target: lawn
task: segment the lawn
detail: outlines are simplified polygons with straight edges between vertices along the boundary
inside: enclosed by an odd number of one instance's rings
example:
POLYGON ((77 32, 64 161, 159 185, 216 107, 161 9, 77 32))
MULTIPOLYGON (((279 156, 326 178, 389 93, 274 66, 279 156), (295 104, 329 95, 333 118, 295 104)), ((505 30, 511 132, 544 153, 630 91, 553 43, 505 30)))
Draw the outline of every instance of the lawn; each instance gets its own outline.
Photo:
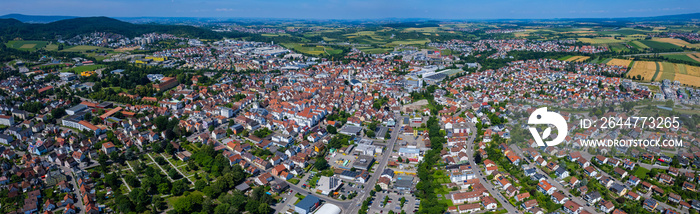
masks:
POLYGON ((23 50, 27 50, 32 51, 43 48, 49 43, 46 41, 9 41, 8 43, 7 41, 7 46, 13 48, 23 50))
POLYGON ((414 45, 418 44, 419 45, 423 45, 426 43, 427 43, 431 41, 427 39, 424 39, 420 40, 403 40, 393 41, 388 45, 414 45))
POLYGON ((632 174, 639 178, 639 179, 643 180, 647 177, 647 173, 651 170, 641 167, 637 167, 637 168, 632 174))
POLYGON ((78 74, 81 72, 86 71, 93 71, 104 67, 104 65, 86 65, 82 66, 79 66, 77 67, 64 70, 63 72, 72 72, 78 74))

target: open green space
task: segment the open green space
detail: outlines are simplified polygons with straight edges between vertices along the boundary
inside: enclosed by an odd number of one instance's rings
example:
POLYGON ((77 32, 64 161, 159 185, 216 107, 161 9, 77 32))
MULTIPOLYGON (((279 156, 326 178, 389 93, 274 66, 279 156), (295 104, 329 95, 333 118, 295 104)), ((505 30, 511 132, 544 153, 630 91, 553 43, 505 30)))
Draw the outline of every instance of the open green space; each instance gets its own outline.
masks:
POLYGON ((651 170, 641 167, 637 167, 637 168, 632 174, 640 179, 644 180, 647 176, 647 173, 651 170))
POLYGON ((72 72, 78 74, 81 72, 86 71, 93 71, 97 69, 105 67, 104 65, 100 65, 97 64, 93 65, 87 65, 79 66, 77 67, 64 70, 62 71, 65 72, 72 72))
POLYGON ((94 51, 108 51, 112 50, 111 48, 107 48, 94 46, 83 45, 79 45, 77 46, 73 46, 67 47, 60 51, 65 52, 75 52, 94 51))
POLYGON ((9 47, 21 50, 29 50, 31 51, 43 48, 49 43, 46 41, 10 41, 5 44, 9 47))

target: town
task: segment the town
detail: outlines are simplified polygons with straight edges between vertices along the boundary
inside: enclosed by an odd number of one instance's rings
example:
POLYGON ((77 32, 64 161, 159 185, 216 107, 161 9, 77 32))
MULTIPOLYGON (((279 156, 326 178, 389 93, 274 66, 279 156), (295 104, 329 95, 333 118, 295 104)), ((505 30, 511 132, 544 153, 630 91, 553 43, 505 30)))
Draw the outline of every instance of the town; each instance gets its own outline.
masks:
MULTIPOLYGON (((249 34, 258 40, 231 37, 207 38, 182 34, 191 28, 173 30, 181 33, 97 31, 57 37, 49 42, 22 39, 2 40, 0 83, 0 213, 246 213, 265 214, 414 213, 616 213, 699 213, 700 203, 698 189, 700 161, 700 111, 700 70, 698 58, 697 33, 647 31, 644 40, 629 40, 612 46, 586 42, 590 37, 545 39, 528 37, 548 33, 499 23, 499 29, 479 28, 458 31, 486 36, 473 39, 432 39, 418 45, 407 42, 385 46, 361 44, 351 39, 363 36, 375 40, 389 30, 361 31, 348 40, 297 44, 277 38, 288 34, 323 33, 320 27, 288 28, 219 23, 207 31, 228 35, 249 34), (678 126, 638 126, 580 127, 581 120, 596 121, 602 118, 635 118, 640 117, 678 118, 678 126), (682 146, 640 147, 629 146, 593 147, 582 142, 600 139, 664 139, 682 142, 682 146), (552 127, 532 125, 528 118, 542 106, 564 118, 567 129, 549 133, 552 127), (540 146, 527 130, 531 127, 553 140, 559 133, 569 133, 560 145, 540 146), (678 49, 684 58, 663 58, 677 53, 657 47, 664 41, 678 49), (270 41, 259 39, 263 34, 275 34, 270 41)), ((630 31, 648 26, 637 25, 603 32, 630 31)), ((385 35, 392 39, 406 35, 385 35)))

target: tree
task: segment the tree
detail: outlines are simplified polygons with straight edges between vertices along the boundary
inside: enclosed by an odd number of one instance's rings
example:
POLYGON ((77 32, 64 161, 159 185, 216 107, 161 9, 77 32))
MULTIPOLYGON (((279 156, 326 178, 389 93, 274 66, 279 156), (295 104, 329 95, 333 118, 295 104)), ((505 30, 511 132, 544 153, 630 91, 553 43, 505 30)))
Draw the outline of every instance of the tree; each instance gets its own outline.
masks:
POLYGON ((184 180, 179 180, 175 182, 174 182, 171 190, 171 194, 177 196, 178 196, 185 192, 184 191, 188 189, 187 185, 184 180))
POLYGON ((168 175, 173 179, 178 179, 180 176, 180 174, 178 173, 176 169, 172 168, 168 171, 168 175))
POLYGON ((383 191, 382 190, 382 189, 380 185, 375 185, 374 191, 375 190, 377 192, 383 191))
POLYGON ((158 184, 158 192, 162 194, 167 194, 171 191, 170 184, 168 183, 162 183, 158 184))
POLYGON ((333 134, 337 134, 337 129, 336 127, 331 125, 327 125, 326 127, 326 131, 327 129, 328 133, 333 134))
POLYGON ((151 203, 151 198, 143 189, 139 188, 135 188, 129 193, 129 197, 133 203, 137 205, 136 210, 137 211, 142 211, 146 210, 146 206, 151 203))
POLYGON ((120 187, 119 186, 119 179, 115 173, 111 173, 106 175, 105 176, 105 185, 114 188, 112 189, 120 187))
POLYGON ((195 182, 195 189, 199 191, 201 191, 207 186, 207 182, 201 179, 195 182))
POLYGON ((133 187, 137 187, 140 186, 140 183, 138 179, 133 175, 129 174, 129 175, 124 176, 124 178, 127 184, 133 188, 133 187))
POLYGON ((317 170, 322 171, 328 168, 328 163, 326 159, 324 157, 320 156, 316 158, 316 163, 315 161, 314 166, 317 170))

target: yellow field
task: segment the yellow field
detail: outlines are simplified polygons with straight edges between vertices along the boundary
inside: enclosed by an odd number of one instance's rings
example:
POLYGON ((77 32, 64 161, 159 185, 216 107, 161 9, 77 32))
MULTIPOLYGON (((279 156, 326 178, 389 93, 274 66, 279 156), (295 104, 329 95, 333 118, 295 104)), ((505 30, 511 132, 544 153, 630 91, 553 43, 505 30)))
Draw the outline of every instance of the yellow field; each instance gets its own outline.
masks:
POLYGON ((700 77, 696 76, 687 75, 683 74, 676 74, 674 79, 682 83, 681 84, 693 86, 698 87, 700 87, 700 77))
POLYGON ((586 56, 584 56, 580 58, 575 61, 576 62, 582 62, 590 58, 591 57, 586 56))
POLYGON ((569 58, 564 61, 575 62, 582 61, 587 59, 591 57, 583 56, 573 56, 569 58))
POLYGON ((632 61, 631 60, 619 59, 613 59, 606 63, 607 65, 620 66, 625 66, 625 67, 629 66, 632 61))
POLYGON ((22 49, 30 49, 35 47, 37 45, 35 44, 24 44, 19 48, 22 49))
POLYGON ((700 54, 687 54, 687 56, 696 61, 700 62, 700 54))
POLYGON ((694 66, 692 66, 686 65, 685 68, 688 75, 697 76, 699 76, 700 78, 700 67, 694 66))
POLYGON ((652 38, 652 41, 655 41, 668 43, 676 45, 680 47, 687 46, 687 47, 696 48, 700 48, 700 44, 692 44, 680 39, 670 38, 652 38))
POLYGON ((653 79, 654 75, 656 72, 656 64, 655 62, 643 61, 636 61, 633 67, 628 74, 628 76, 633 77, 637 77, 635 76, 640 75, 643 79, 643 81, 650 81, 653 79))

